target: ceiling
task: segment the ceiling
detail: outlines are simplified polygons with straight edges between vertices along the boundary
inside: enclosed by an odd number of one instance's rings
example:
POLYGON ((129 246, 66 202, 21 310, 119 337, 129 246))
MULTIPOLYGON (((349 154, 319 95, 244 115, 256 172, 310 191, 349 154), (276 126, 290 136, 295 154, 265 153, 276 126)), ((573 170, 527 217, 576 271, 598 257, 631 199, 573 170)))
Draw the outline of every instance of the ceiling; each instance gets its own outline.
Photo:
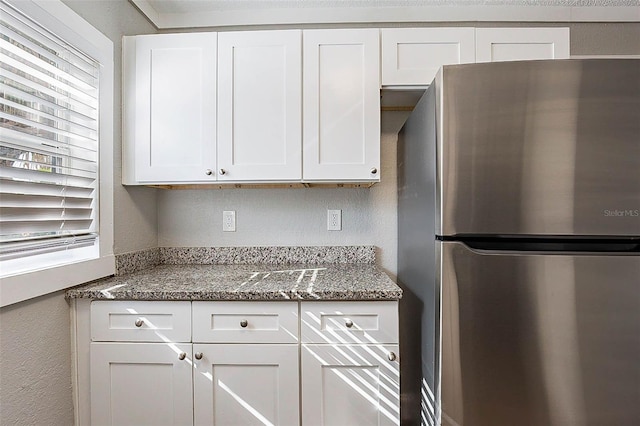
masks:
POLYGON ((640 0, 130 0, 159 28, 214 27, 253 25, 328 23, 386 22, 495 21, 532 21, 565 22, 600 21, 640 21, 640 0))

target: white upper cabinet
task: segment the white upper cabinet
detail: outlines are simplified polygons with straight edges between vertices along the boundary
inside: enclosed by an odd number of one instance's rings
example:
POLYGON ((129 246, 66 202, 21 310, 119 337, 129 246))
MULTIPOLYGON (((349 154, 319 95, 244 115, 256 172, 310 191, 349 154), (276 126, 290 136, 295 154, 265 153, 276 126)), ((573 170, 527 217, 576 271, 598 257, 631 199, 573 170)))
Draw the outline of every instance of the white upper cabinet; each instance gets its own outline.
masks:
POLYGON ((308 30, 303 32, 303 111, 303 179, 310 181, 376 181, 380 179, 380 126, 379 29, 341 29, 337 30, 308 30))
POLYGON ((218 181, 301 180, 302 96, 302 49, 301 45, 302 33, 300 30, 219 33, 218 43, 218 181))
POLYGON ((380 180, 380 84, 387 86, 429 85, 441 65, 479 62, 569 58, 569 28, 460 28, 342 29, 251 31, 216 33, 189 33, 132 36, 123 38, 123 184, 142 185, 162 184, 251 183, 372 183, 380 180))
POLYGON ((489 62, 523 60, 552 59, 564 59, 569 58, 569 28, 477 28, 476 33, 476 62, 489 62))
POLYGON ((439 68, 443 65, 475 62, 475 33, 474 28, 459 28, 419 28, 381 29, 382 65, 382 85, 425 85, 430 84, 439 68))
POLYGON ((216 63, 217 33, 192 33, 129 37, 125 38, 124 46, 125 64, 124 80, 125 90, 125 162, 124 183, 186 182, 201 182, 215 180, 216 154, 215 150, 216 128, 216 63))

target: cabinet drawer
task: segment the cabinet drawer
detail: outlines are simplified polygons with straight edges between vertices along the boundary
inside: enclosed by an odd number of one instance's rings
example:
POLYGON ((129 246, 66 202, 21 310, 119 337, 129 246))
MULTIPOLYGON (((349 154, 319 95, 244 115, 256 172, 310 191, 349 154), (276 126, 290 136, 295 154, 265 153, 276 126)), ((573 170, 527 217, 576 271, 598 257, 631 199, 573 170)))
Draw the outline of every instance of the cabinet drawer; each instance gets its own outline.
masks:
POLYGON ((91 305, 91 336, 93 341, 125 341, 148 342, 189 342, 191 338, 191 302, 181 301, 164 302, 160 301, 94 301, 91 305))
POLYGON ((193 341, 204 343, 293 343, 298 341, 298 302, 193 302, 193 341))
POLYGON ((398 306, 396 301, 384 301, 382 302, 301 302, 301 338, 303 343, 356 343, 363 344, 398 343, 398 306))

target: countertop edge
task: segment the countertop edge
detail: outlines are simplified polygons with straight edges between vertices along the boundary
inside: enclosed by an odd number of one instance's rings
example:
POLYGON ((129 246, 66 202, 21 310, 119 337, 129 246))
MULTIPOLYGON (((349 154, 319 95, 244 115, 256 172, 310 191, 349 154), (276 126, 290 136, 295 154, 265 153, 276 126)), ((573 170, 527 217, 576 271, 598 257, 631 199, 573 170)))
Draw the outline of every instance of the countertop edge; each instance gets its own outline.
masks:
MULTIPOLYGON (((132 274, 113 277, 98 280, 69 289, 65 293, 65 299, 156 301, 356 301, 399 301, 402 297, 403 291, 385 272, 375 265, 369 264, 348 265, 324 265, 320 268, 316 265, 304 265, 308 271, 323 270, 327 275, 315 282, 313 290, 302 284, 299 289, 295 279, 285 276, 273 283, 260 284, 260 280, 254 286, 246 287, 245 283, 228 286, 229 282, 238 278, 234 276, 237 270, 246 272, 247 267, 261 269, 258 265, 240 265, 236 267, 227 265, 162 265, 132 274), (212 275, 207 277, 213 289, 203 290, 201 282, 192 278, 195 269, 200 273, 212 275), (173 277, 165 278, 166 272, 170 271, 173 277)), ((306 270, 299 265, 291 266, 296 273, 306 270)), ((298 284, 302 278, 309 280, 311 275, 302 274, 297 280, 298 284)))

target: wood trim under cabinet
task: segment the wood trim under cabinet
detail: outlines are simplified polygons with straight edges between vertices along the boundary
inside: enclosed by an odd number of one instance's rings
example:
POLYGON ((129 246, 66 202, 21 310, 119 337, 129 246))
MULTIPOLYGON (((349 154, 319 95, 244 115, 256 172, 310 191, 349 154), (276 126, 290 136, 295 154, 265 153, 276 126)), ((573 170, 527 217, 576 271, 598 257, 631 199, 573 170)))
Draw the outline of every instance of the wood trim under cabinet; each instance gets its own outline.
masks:
POLYGON ((157 185, 147 185, 148 187, 160 189, 174 190, 213 189, 256 189, 279 188, 369 188, 378 182, 343 183, 306 183, 246 183, 202 184, 179 184, 157 185))

